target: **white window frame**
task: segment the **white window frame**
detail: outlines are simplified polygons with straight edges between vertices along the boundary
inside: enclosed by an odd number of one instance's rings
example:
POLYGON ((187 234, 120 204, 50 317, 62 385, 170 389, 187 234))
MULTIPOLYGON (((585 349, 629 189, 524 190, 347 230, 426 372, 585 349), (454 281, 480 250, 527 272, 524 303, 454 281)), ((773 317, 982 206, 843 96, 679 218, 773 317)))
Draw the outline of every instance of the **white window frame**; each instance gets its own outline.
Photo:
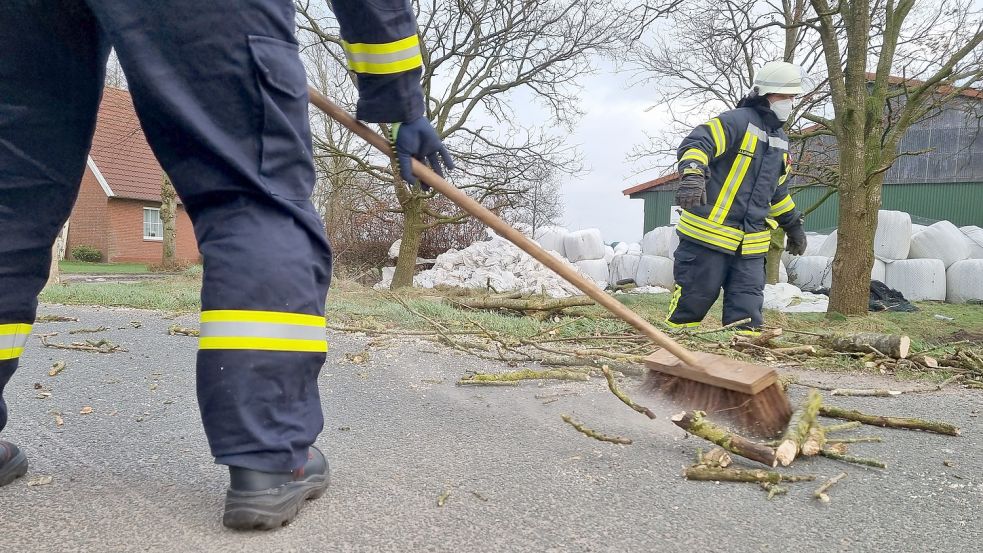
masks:
POLYGON ((144 207, 143 210, 143 239, 146 241, 163 241, 163 224, 160 218, 160 208, 144 207), (147 211, 152 212, 157 212, 157 218, 160 232, 159 236, 152 236, 148 235, 148 225, 153 225, 152 221, 148 222, 147 217, 147 211))

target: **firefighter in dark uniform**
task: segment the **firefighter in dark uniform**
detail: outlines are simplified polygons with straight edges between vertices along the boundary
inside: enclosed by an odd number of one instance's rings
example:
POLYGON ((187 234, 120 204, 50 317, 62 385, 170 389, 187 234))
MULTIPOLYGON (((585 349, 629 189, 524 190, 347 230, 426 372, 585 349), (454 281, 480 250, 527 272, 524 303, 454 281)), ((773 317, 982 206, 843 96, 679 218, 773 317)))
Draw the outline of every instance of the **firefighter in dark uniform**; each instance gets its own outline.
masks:
POLYGON ((743 325, 746 330, 755 330, 763 324, 762 308, 765 279, 765 257, 769 247, 771 229, 781 226, 788 236, 787 252, 802 256, 806 245, 801 216, 789 194, 786 181, 791 169, 788 138, 783 129, 792 109, 792 98, 802 92, 800 67, 790 63, 772 62, 763 66, 756 75, 753 88, 734 110, 725 112, 693 130, 682 142, 678 150, 680 185, 676 195, 677 204, 683 209, 677 227, 680 243, 674 255, 674 289, 666 321, 670 327, 693 327, 699 325, 723 288, 723 323, 728 324, 749 318, 751 323, 743 325))
MULTIPOLYGON (((205 432, 216 462, 230 467, 224 522, 228 527, 267 529, 287 524, 307 499, 323 495, 328 483, 328 461, 313 444, 324 424, 316 379, 326 356, 325 303, 333 261, 321 219, 310 200, 315 180, 306 77, 294 34, 294 9, 291 0, 163 0, 149 3, 126 0, 16 0, 0 4, 0 394, 13 374, 35 320, 38 294, 47 280, 52 243, 72 210, 90 148, 110 47, 116 48, 145 135, 190 215, 204 263, 200 338, 197 362, 197 394, 205 432)), ((415 17, 406 0, 332 0, 350 67, 358 76, 358 115, 363 121, 392 123, 403 175, 412 183, 408 160, 412 156, 440 170, 439 154, 450 167, 449 155, 427 119, 421 86, 422 62, 415 17)), ((26 455, 10 442, 0 441, 0 486, 27 472, 26 455)), ((7 407, 0 399, 0 430, 7 423, 7 407)))

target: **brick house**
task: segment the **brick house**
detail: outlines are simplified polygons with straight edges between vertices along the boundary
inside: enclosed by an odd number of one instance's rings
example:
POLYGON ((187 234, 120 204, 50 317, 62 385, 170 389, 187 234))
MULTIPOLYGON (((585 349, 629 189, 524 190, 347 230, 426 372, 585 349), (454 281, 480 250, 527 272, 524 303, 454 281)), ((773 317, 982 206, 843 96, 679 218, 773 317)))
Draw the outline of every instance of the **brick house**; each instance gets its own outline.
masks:
MULTIPOLYGON (((79 196, 70 216, 68 228, 67 252, 80 245, 91 246, 101 251, 105 262, 161 263, 163 228, 160 217, 162 171, 147 142, 139 124, 128 91, 107 87, 100 106, 93 143, 82 180, 79 196)), ((199 255, 190 219, 179 202, 176 218, 177 261, 184 263, 199 262, 199 255)))

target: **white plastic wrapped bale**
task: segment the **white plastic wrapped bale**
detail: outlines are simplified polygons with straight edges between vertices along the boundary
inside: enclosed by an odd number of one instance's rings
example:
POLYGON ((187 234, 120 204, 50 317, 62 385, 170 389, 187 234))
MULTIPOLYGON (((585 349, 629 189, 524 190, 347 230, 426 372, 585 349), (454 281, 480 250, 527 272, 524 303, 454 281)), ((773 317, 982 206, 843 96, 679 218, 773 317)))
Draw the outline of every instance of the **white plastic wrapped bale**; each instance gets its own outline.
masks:
POLYGON ((874 238, 874 254, 879 257, 894 260, 908 259, 912 233, 911 228, 912 224, 910 216, 907 212, 882 210, 878 214, 878 223, 874 238))
POLYGON ((911 235, 914 236, 928 227, 924 225, 916 224, 912 223, 911 228, 911 235))
POLYGON ((613 257, 609 267, 608 283, 612 284, 616 284, 620 281, 628 279, 635 280, 639 262, 641 255, 621 254, 617 254, 613 257))
POLYGON ((946 268, 942 260, 936 259, 911 259, 894 261, 887 265, 884 283, 889 287, 900 292, 910 301, 936 300, 941 302, 946 296, 946 268))
POLYGON ((950 303, 964 303, 970 301, 978 301, 983 300, 983 259, 967 259, 953 264, 946 270, 946 301, 950 303))
MULTIPOLYGON (((807 244, 806 249, 803 255, 808 256, 812 256, 819 255, 818 252, 829 235, 807 232, 806 235, 807 244)), ((783 250, 782 259, 786 266, 790 263, 790 261, 794 256, 783 250)))
POLYGON ((561 255, 565 255, 564 244, 564 238, 570 232, 566 229, 558 226, 544 226, 536 230, 535 239, 544 250, 555 251, 561 255))
POLYGON ((679 244, 679 238, 674 227, 668 226, 653 229, 644 235, 642 241, 642 253, 646 255, 659 256, 668 258, 672 258, 676 249, 679 244))
POLYGON ((613 248, 615 255, 628 253, 629 244, 625 242, 618 242, 613 248))
POLYGON ((779 283, 788 283, 788 278, 789 280, 787 269, 784 261, 780 261, 779 268, 779 283))
POLYGON ((605 253, 604 258, 605 262, 609 264, 613 258, 615 254, 614 248, 611 247, 606 245, 605 248, 605 253))
POLYGON ((401 245, 401 239, 398 239, 393 243, 388 251, 388 257, 391 259, 397 259, 401 245))
POLYGON ((960 231, 965 235, 968 247, 970 252, 969 259, 983 259, 983 229, 977 226, 966 226, 960 227, 960 231))
POLYGON ((823 256, 802 256, 793 257, 787 268, 790 283, 806 291, 812 291, 822 288, 830 288, 832 280, 832 258, 823 256))
POLYGON ((382 280, 373 287, 379 289, 389 289, 390 287, 395 273, 396 267, 383 267, 381 272, 382 274, 382 280))
POLYGON ((609 264, 604 258, 595 260, 582 260, 573 263, 582 274, 593 280, 596 284, 602 288, 607 286, 609 275, 609 264))
POLYGON ((804 292, 797 287, 787 283, 780 283, 774 285, 766 284, 764 290, 764 299, 763 308, 779 310, 785 312, 826 312, 828 305, 828 296, 804 292))
POLYGON ((634 255, 642 255, 642 249, 640 243, 628 243, 628 248, 626 253, 634 255))
POLYGON ((886 272, 887 262, 875 258, 871 271, 871 280, 875 280, 877 281, 884 282, 886 277, 886 272))
POLYGON ((671 288, 673 284, 673 260, 660 256, 642 255, 639 261, 635 279, 637 286, 656 286, 666 288, 671 288))
POLYGON ((838 231, 834 230, 823 242, 813 255, 823 257, 834 257, 836 252, 838 231))
POLYGON ((909 259, 937 259, 943 261, 946 268, 954 263, 969 258, 970 249, 962 232, 949 221, 941 221, 928 227, 912 237, 909 259))
POLYGON ((595 228, 576 231, 568 234, 563 239, 565 256, 572 262, 584 260, 590 260, 603 259, 605 253, 605 249, 600 230, 595 228))
MULTIPOLYGON (((452 251, 439 255, 432 269, 418 273, 414 278, 414 285, 425 288, 432 288, 436 286, 447 286, 484 289, 490 287, 498 291, 515 291, 525 293, 545 293, 552 297, 564 297, 581 294, 577 289, 507 240, 494 235, 490 240, 477 242, 460 251, 452 251)), ((575 267, 565 259, 554 254, 564 264, 575 267)))

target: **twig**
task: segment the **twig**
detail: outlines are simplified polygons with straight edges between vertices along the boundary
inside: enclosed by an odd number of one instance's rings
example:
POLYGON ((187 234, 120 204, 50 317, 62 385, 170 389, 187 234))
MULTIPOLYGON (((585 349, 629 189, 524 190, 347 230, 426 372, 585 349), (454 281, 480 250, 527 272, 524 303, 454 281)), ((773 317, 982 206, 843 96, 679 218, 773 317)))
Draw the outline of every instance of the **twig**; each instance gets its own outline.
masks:
POLYGON ((469 377, 460 379, 457 384, 472 384, 480 382, 513 382, 523 380, 564 380, 585 381, 589 380, 589 375, 585 372, 557 369, 542 371, 535 371, 528 369, 495 374, 485 373, 476 373, 469 377))
POLYGON ((671 417, 672 422, 689 433, 707 440, 735 454, 761 463, 771 467, 777 466, 776 451, 772 448, 760 443, 755 442, 717 426, 704 418, 706 414, 701 411, 681 412, 671 417))
POLYGON ((448 490, 438 496, 437 503, 437 507, 443 507, 448 499, 451 495, 451 491, 448 490))
POLYGON ((462 379, 457 382, 457 385, 470 385, 493 386, 518 386, 520 382, 516 381, 492 381, 480 380, 462 379))
POLYGON ((105 326, 101 326, 94 328, 81 328, 68 331, 70 335, 78 334, 83 333, 91 333, 102 332, 110 329, 105 326))
POLYGON ((48 374, 52 377, 56 376, 66 368, 66 363, 63 361, 56 361, 53 365, 48 374))
POLYGON ((728 330, 738 326, 744 325, 750 323, 752 319, 750 318, 746 318, 744 319, 727 324, 720 327, 706 330, 692 331, 688 332, 684 331, 683 333, 692 336, 696 336, 714 333, 728 330))
POLYGON ((200 331, 197 329, 188 328, 177 325, 171 325, 168 330, 168 335, 178 335, 191 336, 196 337, 200 335, 200 331))
POLYGON ((607 381, 610 390, 618 399, 637 412, 645 415, 651 419, 656 419, 657 417, 649 408, 641 406, 637 404, 627 396, 624 392, 619 389, 614 380, 614 376, 608 365, 602 366, 602 371, 607 381))
POLYGON ((51 348, 85 351, 100 353, 105 353, 126 352, 127 350, 105 339, 97 341, 75 342, 68 344, 51 343, 47 341, 48 337, 53 334, 40 334, 39 337, 43 346, 51 348))
POLYGON ((813 495, 814 497, 824 503, 829 503, 830 499, 826 492, 834 485, 847 476, 847 473, 843 472, 830 479, 814 491, 813 495))
POLYGON ((830 406, 822 405, 819 413, 824 416, 856 421, 870 425, 894 428, 920 430, 955 436, 960 436, 960 429, 949 423, 912 418, 871 415, 852 410, 846 410, 830 406))
POLYGON ((784 475, 778 472, 759 469, 741 469, 712 467, 704 465, 695 465, 685 469, 684 475, 688 480, 745 482, 767 482, 772 483, 806 481, 813 481, 817 477, 809 475, 784 475))
POLYGON ((771 500, 775 496, 781 494, 785 494, 789 491, 787 487, 783 487, 775 483, 767 482, 759 482, 759 486, 763 489, 768 492, 767 500, 771 500))
POLYGON ((901 395, 901 391, 882 389, 835 389, 831 391, 831 395, 838 396, 878 397, 891 397, 901 395))
POLYGON ((561 418, 567 423, 583 434, 594 439, 617 444, 628 445, 632 444, 632 440, 629 438, 617 436, 610 436, 602 434, 586 427, 581 424, 576 422, 568 415, 561 415, 561 418))
POLYGON ((80 320, 76 317, 56 315, 41 315, 36 317, 35 322, 38 323, 61 322, 77 322, 80 320))
POLYGON ((866 436, 862 437, 837 439, 827 439, 826 444, 843 444, 866 443, 880 443, 883 441, 881 436, 866 436))
POLYGON ((887 467, 883 462, 873 459, 862 458, 836 453, 828 449, 824 449, 819 453, 823 456, 832 459, 850 463, 874 467, 883 469, 887 467))
POLYGON ((837 432, 849 430, 858 428, 862 426, 862 423, 857 421, 851 421, 849 422, 841 423, 825 427, 824 430, 827 434, 837 432))
MULTIPOLYGON (((376 329, 365 327, 357 327, 327 324, 325 328, 345 332, 356 332, 368 334, 381 334, 394 335, 417 336, 431 336, 434 332, 420 331, 405 331, 394 329, 376 329)), ((483 333, 479 330, 447 330, 446 333, 450 335, 473 335, 483 333)))

